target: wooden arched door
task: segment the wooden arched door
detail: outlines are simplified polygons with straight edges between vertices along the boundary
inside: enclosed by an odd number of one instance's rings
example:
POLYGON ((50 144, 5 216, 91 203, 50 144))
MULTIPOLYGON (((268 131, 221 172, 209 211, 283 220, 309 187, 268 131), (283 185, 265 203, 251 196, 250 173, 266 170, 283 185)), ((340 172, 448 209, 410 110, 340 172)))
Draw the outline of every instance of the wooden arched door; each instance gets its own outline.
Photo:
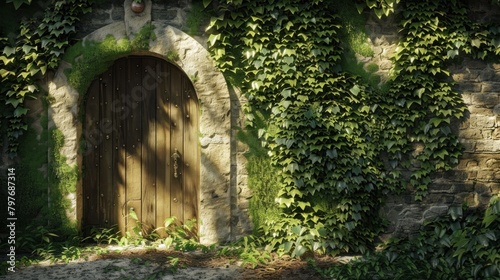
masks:
POLYGON ((145 230, 162 227, 166 218, 174 216, 181 222, 198 217, 199 177, 200 156, 198 140, 198 103, 195 91, 188 77, 177 67, 160 58, 149 56, 129 56, 116 60, 108 70, 93 81, 88 91, 84 106, 85 116, 83 133, 85 142, 83 154, 83 228, 86 233, 91 227, 108 228, 116 225, 122 233, 133 230, 137 221, 129 214, 132 209, 145 230))

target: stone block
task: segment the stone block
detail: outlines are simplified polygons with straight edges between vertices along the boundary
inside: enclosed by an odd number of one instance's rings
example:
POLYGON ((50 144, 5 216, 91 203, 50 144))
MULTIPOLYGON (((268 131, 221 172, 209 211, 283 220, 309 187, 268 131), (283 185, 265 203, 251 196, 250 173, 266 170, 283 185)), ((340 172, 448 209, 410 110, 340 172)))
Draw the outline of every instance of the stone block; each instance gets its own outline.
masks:
POLYGON ((464 152, 474 152, 476 149, 476 141, 463 139, 459 139, 460 142, 464 149, 464 152))
POLYGON ((492 139, 493 129, 482 129, 481 131, 482 139, 487 139, 485 140, 492 139))
POLYGON ((500 138, 500 128, 497 128, 492 131, 492 135, 491 136, 493 140, 499 140, 500 138))
POLYGON ((479 170, 477 174, 477 178, 475 178, 479 181, 486 182, 492 181, 494 178, 494 172, 485 170, 479 170))
POLYGON ((500 183, 493 183, 488 186, 490 186, 490 190, 492 195, 496 195, 500 194, 500 183))
POLYGON ((472 93, 472 104, 478 106, 489 108, 492 108, 499 103, 498 93, 482 93, 474 92, 476 93, 472 93))
POLYGON ((489 141, 483 140, 478 140, 476 141, 475 142, 475 151, 478 152, 489 152, 493 151, 494 147, 494 143, 492 142, 495 140, 487 140, 489 141))
POLYGON ((500 159, 492 158, 485 160, 485 166, 490 169, 496 169, 500 168, 500 159))
POLYGON ((462 93, 462 97, 464 101, 465 105, 471 105, 472 103, 472 94, 464 92, 462 93))
MULTIPOLYGON (((167 9, 169 10, 161 9, 154 9, 152 12, 152 19, 155 20, 169 21, 173 21, 178 17, 179 13, 180 10, 176 9, 167 9)), ((177 20, 176 23, 178 23, 177 20)))
POLYGON ((126 30, 128 37, 131 38, 135 37, 136 34, 138 34, 142 27, 151 22, 151 18, 152 2, 151 0, 144 0, 145 7, 143 12, 138 14, 134 13, 130 8, 132 0, 125 0, 124 5, 124 11, 125 11, 124 15, 126 30))
POLYGON ((466 169, 468 170, 477 168, 479 163, 478 160, 474 159, 462 159, 459 164, 458 167, 460 169, 466 169))
POLYGON ((492 147, 491 152, 492 152, 496 153, 500 151, 500 140, 491 140, 492 147))
POLYGON ((482 83, 482 92, 485 93, 491 93, 498 94, 500 87, 500 82, 492 82, 491 80, 495 79, 499 79, 496 74, 492 71, 492 76, 491 74, 490 80, 486 81, 482 83))
POLYGON ((451 170, 444 173, 443 177, 448 179, 453 182, 459 181, 461 182, 467 180, 469 176, 468 171, 455 170, 451 170))
POLYGON ((424 202, 430 204, 449 204, 453 203, 454 199, 454 195, 453 194, 443 193, 430 193, 424 198, 424 202))
POLYGON ((467 193, 461 193, 455 194, 455 198, 452 204, 459 205, 466 203, 465 204, 471 207, 473 207, 477 206, 476 196, 475 193, 465 192, 467 193))
POLYGON ((123 21, 124 19, 124 14, 125 12, 123 6, 113 6, 113 8, 111 12, 111 19, 114 21, 123 21))
POLYGON ((478 194, 490 193, 490 189, 489 184, 481 183, 477 183, 475 186, 475 192, 478 194))
POLYGON ((452 193, 459 193, 470 192, 474 191, 474 184, 472 183, 454 183, 451 189, 452 193))
MULTIPOLYGON (((478 79, 480 81, 490 81, 494 79, 495 77, 495 72, 493 69, 489 68, 486 68, 481 71, 480 72, 478 79)), ((489 86, 490 82, 486 82, 482 84, 483 88, 483 92, 487 92, 489 90, 491 90, 491 86, 489 86), (487 90, 485 91, 485 86, 487 90)))
POLYGON ((459 137, 463 139, 482 139, 482 134, 480 129, 476 128, 472 129, 463 129, 459 131, 459 137))
POLYGON ((496 123, 496 116, 480 115, 472 115, 470 118, 470 124, 471 128, 480 128, 478 129, 485 128, 494 128, 496 123))
POLYGON ((478 206, 481 207, 485 207, 490 204, 489 203, 492 197, 491 193, 483 193, 478 195, 478 206))
POLYGON ((423 219, 426 220, 430 220, 440 216, 442 216, 446 214, 449 208, 449 206, 447 205, 433 205, 423 212, 423 219))

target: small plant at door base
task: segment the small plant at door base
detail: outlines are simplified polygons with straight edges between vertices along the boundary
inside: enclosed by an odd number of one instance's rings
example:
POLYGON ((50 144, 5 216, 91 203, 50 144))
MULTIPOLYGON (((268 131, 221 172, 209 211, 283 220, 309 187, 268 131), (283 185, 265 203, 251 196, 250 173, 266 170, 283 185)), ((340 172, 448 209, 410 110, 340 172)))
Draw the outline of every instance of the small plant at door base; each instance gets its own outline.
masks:
POLYGON ((218 250, 217 255, 224 256, 236 256, 241 259, 243 265, 249 265, 253 268, 261 264, 265 264, 271 260, 271 253, 267 246, 264 249, 265 240, 261 237, 254 235, 249 235, 229 245, 218 250))
POLYGON ((166 219, 163 227, 158 228, 153 231, 153 233, 160 237, 160 232, 164 232, 168 236, 161 240, 166 247, 174 246, 174 249, 178 251, 189 251, 202 250, 203 252, 207 252, 213 250, 215 246, 206 246, 199 243, 198 232, 198 223, 196 219, 192 219, 188 220, 181 224, 176 217, 173 216, 166 219))
POLYGON ((110 228, 92 228, 90 232, 90 236, 86 239, 91 239, 97 243, 99 245, 107 243, 107 244, 118 243, 119 241, 119 236, 120 234, 118 230, 114 227, 110 228))

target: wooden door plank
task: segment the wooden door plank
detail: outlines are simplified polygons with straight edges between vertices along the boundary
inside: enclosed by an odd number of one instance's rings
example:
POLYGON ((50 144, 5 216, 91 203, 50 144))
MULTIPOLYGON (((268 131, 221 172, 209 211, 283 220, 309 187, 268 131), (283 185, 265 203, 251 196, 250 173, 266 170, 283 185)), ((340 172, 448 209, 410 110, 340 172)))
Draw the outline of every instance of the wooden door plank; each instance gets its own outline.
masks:
MULTIPOLYGON (((126 119, 126 129, 127 133, 126 138, 126 184, 127 202, 136 201, 140 201, 142 198, 142 179, 141 162, 142 152, 140 136, 142 132, 141 125, 141 121, 142 107, 139 105, 142 98, 142 92, 140 84, 141 74, 140 76, 141 64, 141 60, 135 57, 130 57, 128 60, 128 81, 125 100, 130 109, 130 114, 126 119)), ((138 218, 142 221, 141 209, 140 205, 134 207, 138 218)), ((127 230, 131 230, 134 226, 131 224, 127 224, 127 230)), ((125 210, 127 214, 130 208, 125 210)))
POLYGON ((171 122, 171 142, 170 171, 173 175, 171 178, 171 203, 172 207, 171 212, 172 216, 177 217, 179 221, 184 222, 183 195, 183 179, 184 174, 183 165, 184 152, 183 147, 183 115, 184 115, 182 103, 182 77, 183 73, 178 69, 172 66, 171 77, 171 85, 170 85, 172 97, 171 96, 172 101, 170 105, 171 117, 170 124, 171 122), (177 161, 177 170, 175 170, 175 161, 172 156, 176 151, 180 156, 177 161))
POLYGON ((142 91, 143 97, 141 102, 142 110, 142 197, 142 223, 148 233, 157 228, 156 221, 156 164, 155 160, 156 154, 156 105, 155 90, 156 84, 154 74, 152 70, 156 68, 156 59, 146 57, 142 59, 142 91))
POLYGON ((99 89, 100 83, 99 79, 95 79, 91 85, 88 91, 85 110, 85 131, 84 131, 86 146, 84 157, 84 176, 83 180, 84 206, 83 223, 87 230, 94 226, 99 226, 99 198, 98 193, 99 189, 99 147, 101 136, 98 128, 99 116, 99 89))
MULTIPOLYGON (((171 174, 169 169, 170 153, 170 130, 171 128, 169 114, 170 116, 170 109, 169 102, 171 101, 169 84, 170 86, 170 66, 166 63, 158 63, 156 68, 157 72, 157 86, 156 90, 157 108, 156 116, 157 124, 156 128, 157 148, 156 162, 157 174, 157 199, 156 203, 157 211, 157 226, 162 228, 166 219, 171 216, 170 186, 171 174)), ((161 230, 160 234, 164 234, 165 232, 161 230)))
POLYGON ((192 85, 188 78, 184 75, 183 80, 183 105, 185 113, 184 118, 184 177, 184 220, 197 219, 198 205, 198 188, 197 188, 199 180, 198 157, 199 153, 198 136, 198 109, 197 105, 196 94, 192 85))
POLYGON ((115 131, 114 136, 114 171, 115 175, 114 179, 115 189, 114 202, 117 207, 115 209, 116 221, 117 227, 121 234, 125 236, 126 230, 125 220, 126 212, 126 164, 125 160, 126 154, 126 120, 130 114, 130 110, 125 101, 127 82, 127 58, 123 58, 115 61, 114 75, 115 85, 113 89, 114 97, 112 108, 114 115, 114 127, 115 131))
POLYGON ((99 218, 101 227, 106 228, 112 227, 115 223, 113 201, 113 169, 112 171, 113 151, 112 141, 113 137, 113 125, 111 107, 112 100, 113 72, 111 69, 101 75, 100 92, 100 102, 99 106, 100 114, 99 128, 103 137, 100 145, 99 168, 100 166, 99 179, 100 213, 99 218))

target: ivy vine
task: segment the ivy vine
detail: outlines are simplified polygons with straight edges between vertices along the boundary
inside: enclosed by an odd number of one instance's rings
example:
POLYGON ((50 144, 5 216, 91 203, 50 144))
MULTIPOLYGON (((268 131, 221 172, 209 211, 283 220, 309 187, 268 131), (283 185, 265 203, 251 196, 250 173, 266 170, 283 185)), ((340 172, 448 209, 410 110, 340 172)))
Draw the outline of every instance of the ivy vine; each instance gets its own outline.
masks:
MULTIPOLYGON (((2 125, 6 125, 7 136, 9 144, 8 152, 11 157, 17 155, 19 139, 28 128, 24 117, 28 111, 25 105, 25 100, 30 97, 36 97, 39 91, 38 81, 49 71, 57 67, 64 51, 71 43, 71 36, 76 33, 76 24, 80 19, 81 15, 90 11, 90 5, 88 1, 82 0, 66 0, 62 1, 56 1, 46 9, 43 18, 34 18, 22 21, 19 33, 14 43, 5 38, 0 38, 0 76, 1 80, 0 93, 0 101, 3 105, 2 125)), ((14 1, 17 7, 27 1, 14 1)))
MULTIPOLYGON (((459 1, 403 1, 402 39, 394 58, 394 68, 389 91, 384 93, 363 83, 359 78, 342 70, 340 60, 342 56, 340 23, 334 3, 320 0, 310 1, 288 0, 260 1, 220 0, 210 24, 209 48, 219 67, 230 80, 240 86, 250 102, 246 112, 248 124, 252 126, 252 111, 266 111, 270 116, 267 129, 263 129, 260 134, 274 165, 280 168, 280 191, 276 200, 282 209, 279 219, 269 221, 262 229, 275 250, 300 256, 308 251, 337 253, 351 251, 364 251, 369 248, 382 229, 383 223, 377 214, 386 194, 413 189, 417 200, 424 198, 434 172, 448 170, 457 164, 462 151, 453 127, 465 114, 466 108, 461 97, 453 88, 446 65, 459 54, 472 54, 475 59, 498 53, 496 27, 488 27, 489 32, 483 32, 485 27, 471 23, 467 16, 467 8, 459 1)), ((373 9, 379 18, 395 11, 399 0, 357 0, 358 10, 373 9)))

